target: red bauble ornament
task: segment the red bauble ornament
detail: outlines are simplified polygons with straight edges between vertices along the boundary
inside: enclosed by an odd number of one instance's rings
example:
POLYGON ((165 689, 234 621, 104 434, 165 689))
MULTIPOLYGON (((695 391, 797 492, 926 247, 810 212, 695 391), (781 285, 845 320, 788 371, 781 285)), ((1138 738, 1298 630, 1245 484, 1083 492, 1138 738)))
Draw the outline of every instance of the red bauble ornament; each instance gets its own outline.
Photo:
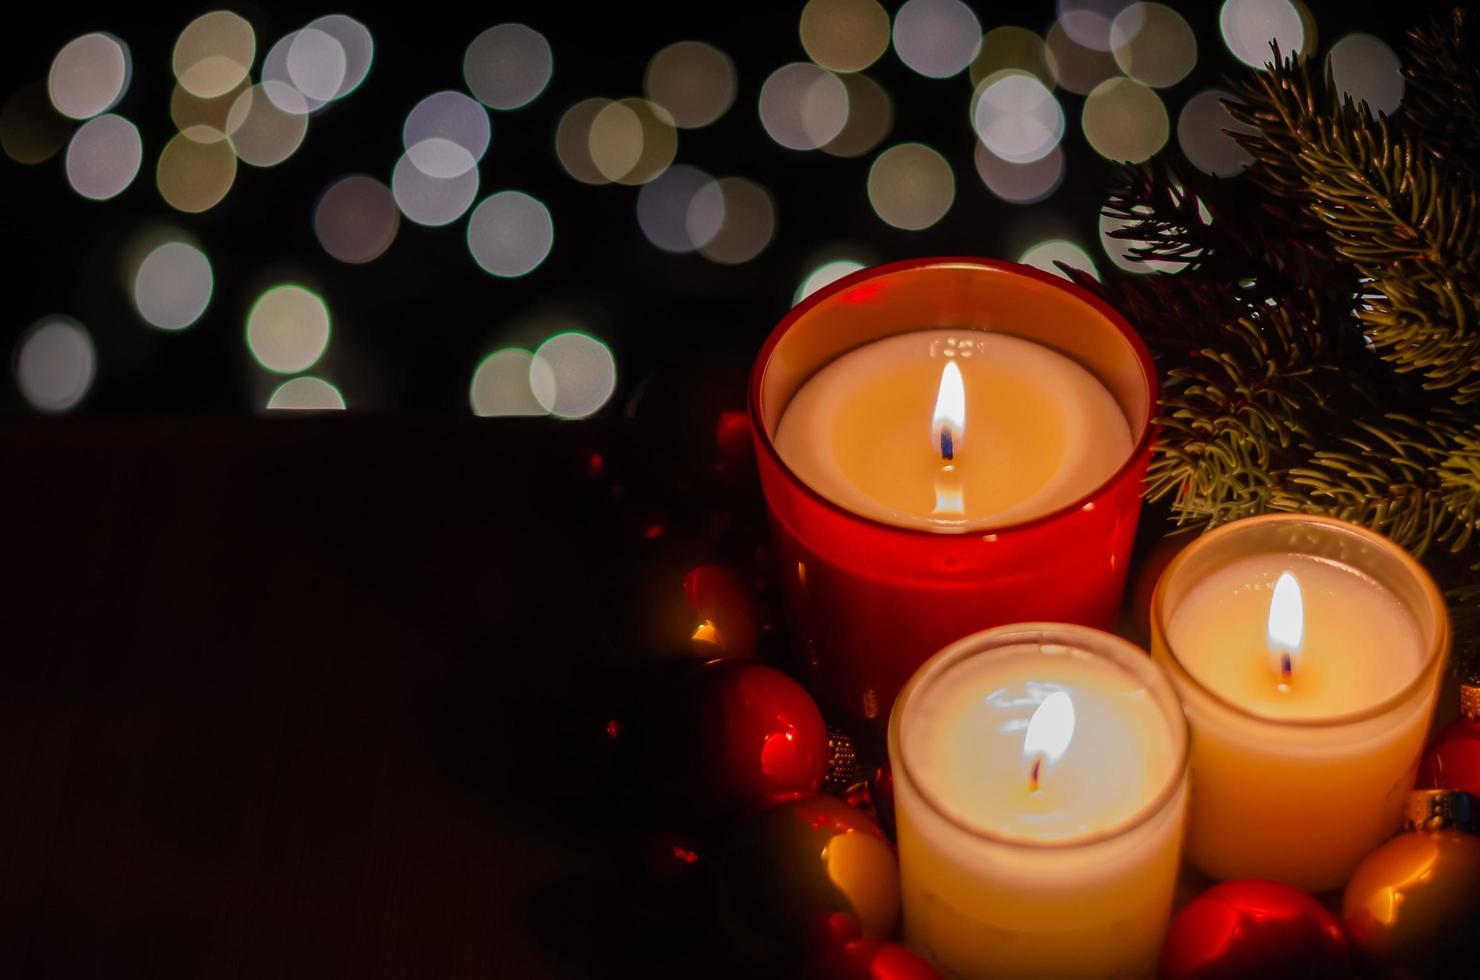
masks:
POLYGON ((1159 969, 1162 980, 1228 980, 1288 978, 1345 978, 1351 975, 1350 952, 1347 940, 1334 917, 1314 897, 1289 886, 1268 880, 1248 879, 1220 883, 1201 894, 1174 916, 1163 945, 1159 969))
POLYGON ((704 664, 685 677, 671 697, 657 730, 655 784, 665 790, 687 815, 708 822, 816 793, 822 783, 827 759, 828 736, 820 711, 804 688, 782 672, 757 663, 720 660, 704 664))
POLYGON ((885 940, 895 929, 900 901, 898 869, 893 849, 876 825, 866 815, 831 796, 817 795, 779 805, 757 814, 738 827, 719 855, 715 883, 721 923, 740 946, 763 961, 792 968, 809 956, 822 956, 858 939, 885 940))
POLYGON ((1460 686, 1460 704, 1461 716, 1443 729, 1434 737, 1422 761, 1416 785, 1417 789, 1454 790, 1480 796, 1480 678, 1469 678, 1460 686))
POLYGON ((941 980, 941 974, 927 961, 907 947, 896 943, 856 936, 825 948, 809 959, 803 974, 809 980, 941 980))

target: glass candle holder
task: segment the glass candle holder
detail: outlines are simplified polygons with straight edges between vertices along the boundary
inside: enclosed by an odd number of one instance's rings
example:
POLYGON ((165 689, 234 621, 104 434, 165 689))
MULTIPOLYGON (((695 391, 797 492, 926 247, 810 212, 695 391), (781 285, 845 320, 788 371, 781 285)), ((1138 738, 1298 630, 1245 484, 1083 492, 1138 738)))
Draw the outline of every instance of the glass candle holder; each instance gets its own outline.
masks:
POLYGON ((889 734, 906 940, 956 977, 1132 977, 1151 976, 1170 914, 1178 875, 1188 792, 1188 727, 1172 686, 1146 653, 1119 637, 1084 627, 1036 623, 1005 626, 964 638, 929 659, 902 690, 891 715, 889 734))
POLYGON ((1412 789, 1450 646, 1449 621, 1440 591, 1425 570, 1404 549, 1377 533, 1333 517, 1270 515, 1230 523, 1198 537, 1167 566, 1152 597, 1152 654, 1167 671, 1182 700, 1193 732, 1192 769, 1194 786, 1187 845, 1189 862, 1213 878, 1270 878, 1316 893, 1341 886, 1364 856, 1398 830, 1407 793, 1412 789))
MULTIPOLYGON (((861 271, 812 294, 786 316, 764 344, 751 374, 750 413, 789 623, 815 690, 851 721, 860 736, 879 735, 899 687, 928 656, 955 639, 984 628, 1023 620, 1049 620, 1109 628, 1121 602, 1153 434, 1152 418, 1158 395, 1157 376, 1145 346, 1129 324, 1099 299, 1059 277, 1025 266, 988 260, 944 258, 907 261, 861 271), (810 486, 778 451, 776 438, 784 413, 806 383, 838 358, 888 337, 945 329, 968 339, 990 333, 1025 340, 1064 356, 1104 386, 1106 411, 1121 413, 1129 434, 1125 451, 1094 485, 1046 511, 1014 518, 1001 526, 905 527, 865 515, 810 486)), ((930 419, 918 420, 922 444, 930 419)))

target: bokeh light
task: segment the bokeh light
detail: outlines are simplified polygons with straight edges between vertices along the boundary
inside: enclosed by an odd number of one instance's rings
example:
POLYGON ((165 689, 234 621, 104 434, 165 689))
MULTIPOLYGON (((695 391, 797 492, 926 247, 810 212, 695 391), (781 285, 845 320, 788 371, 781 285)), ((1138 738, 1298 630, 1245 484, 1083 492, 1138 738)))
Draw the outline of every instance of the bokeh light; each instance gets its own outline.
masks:
POLYGON ((594 337, 574 331, 554 335, 538 347, 534 354, 534 361, 548 365, 548 372, 531 370, 529 375, 532 392, 538 404, 551 414, 563 418, 585 418, 595 413, 608 401, 615 389, 616 378, 615 361, 609 348, 594 337))
POLYGON ((986 187, 998 198, 1013 204, 1030 204, 1046 199, 1060 186, 1065 174, 1065 156, 1061 148, 1056 146, 1046 155, 1028 163, 1016 163, 1000 158, 983 144, 978 142, 975 149, 974 162, 978 173, 986 187))
POLYGON ((543 34, 523 24, 505 23, 486 29, 474 38, 466 50, 463 62, 463 77, 469 91, 482 103, 496 110, 513 110, 527 105, 540 95, 549 83, 553 69, 552 49, 543 34))
POLYGON ((943 78, 955 75, 966 69, 976 57, 982 40, 981 26, 974 12, 959 0, 907 0, 895 14, 892 38, 896 54, 909 68, 926 77, 943 78))
POLYGON ((486 109, 475 100, 459 92, 443 91, 423 98, 407 115, 402 132, 407 157, 427 176, 443 179, 455 178, 476 166, 487 150, 491 137, 491 126, 486 109))
POLYGON ((801 42, 809 58, 819 66, 837 72, 857 72, 869 67, 887 50, 890 40, 890 19, 886 10, 875 0, 808 0, 802 11, 799 30, 801 42))
POLYGON ((357 264, 375 260, 389 248, 399 230, 399 213, 391 190, 375 178, 361 174, 354 174, 338 179, 324 191, 315 208, 313 220, 315 235, 325 252, 342 262, 357 264))
POLYGON ((1034 32, 1022 27, 1008 25, 994 28, 983 37, 979 53, 969 67, 969 77, 974 88, 988 77, 1003 71, 1013 70, 1033 75, 1046 84, 1053 84, 1053 77, 1047 65, 1044 40, 1034 32))
POLYGON ((391 189, 397 205, 408 220, 426 226, 437 227, 451 223, 463 215, 472 204, 477 194, 480 174, 475 166, 455 177, 446 179, 430 176, 413 163, 409 154, 403 154, 398 160, 392 174, 391 189))
POLYGON ((1046 156, 1059 144, 1065 129, 1064 113, 1058 99, 1033 75, 1009 68, 984 80, 974 93, 971 108, 972 125, 981 142, 1001 159, 1016 163, 1030 163, 1046 156))
POLYGON ((198 213, 208 210, 224 199, 235 181, 238 158, 231 144, 224 140, 211 143, 196 142, 182 134, 177 134, 167 143, 160 156, 156 171, 156 182, 162 198, 174 208, 189 213, 198 213))
POLYGON ((266 405, 267 410, 312 411, 325 411, 344 410, 346 406, 342 395, 335 386, 320 378, 309 376, 302 376, 285 381, 274 390, 266 405))
POLYGON ((657 177, 672 163, 677 150, 677 137, 672 118, 664 108, 645 99, 627 98, 601 106, 591 121, 588 137, 588 153, 595 168, 606 180, 629 185, 641 185, 657 177))
POLYGON ((321 32, 336 41, 344 59, 344 68, 337 87, 331 98, 337 100, 345 97, 361 85, 369 72, 374 57, 374 40, 368 28, 357 20, 342 14, 332 14, 318 18, 308 24, 307 28, 321 32))
POLYGON ((612 102, 608 99, 596 97, 583 100, 571 106, 562 114, 556 129, 555 145, 557 157, 565 171, 573 178, 586 184, 605 184, 610 182, 595 165, 590 152, 590 136, 592 124, 600 111, 612 102))
POLYGON ((44 83, 33 82, 18 89, 9 96, 0 108, 0 146, 9 158, 21 164, 33 165, 46 161, 56 154, 67 141, 70 134, 69 121, 54 109, 44 83))
POLYGON ((146 322, 162 330, 175 331, 185 329, 197 321, 210 303, 214 286, 213 273, 207 256, 198 248, 186 242, 176 240, 164 242, 153 249, 142 260, 133 278, 132 293, 135 307, 146 322))
POLYGON ((289 81, 304 97, 322 104, 331 100, 337 95, 347 75, 348 59, 343 47, 333 35, 314 27, 306 27, 293 35, 287 51, 286 66, 289 81))
POLYGON ((1277 40, 1282 56, 1303 52, 1306 40, 1302 14, 1290 0, 1225 0, 1219 15, 1220 31, 1230 52, 1243 63, 1254 68, 1263 68, 1273 57, 1269 42, 1277 40))
POLYGON ((847 91, 848 103, 847 120, 838 135, 820 148, 829 155, 848 158, 860 156, 871 151, 888 136, 894 121, 893 103, 886 90, 871 78, 857 73, 852 73, 839 76, 847 91))
POLYGON ((87 119, 106 111, 118 102, 126 91, 131 76, 131 59, 127 46, 113 36, 103 33, 89 33, 74 39, 63 46, 52 62, 48 75, 48 87, 51 101, 59 113, 75 119, 87 119))
POLYGON ((1126 26, 1138 30, 1141 12, 1140 5, 1128 0, 1057 0, 1058 23, 1069 38, 1079 45, 1091 50, 1102 52, 1112 50, 1112 23, 1119 18, 1126 18, 1126 26))
POLYGON ((815 150, 839 136, 845 127, 849 113, 848 89, 837 75, 809 63, 792 63, 777 69, 764 81, 759 98, 759 110, 762 123, 769 136, 781 146, 795 150, 815 150))
POLYGON ((920 143, 902 143, 889 148, 879 155, 870 168, 867 185, 869 201, 878 216, 889 225, 906 230, 922 230, 935 224, 948 212, 955 198, 955 181, 950 165, 940 153, 920 143))
POLYGON ((202 15, 194 20, 183 30, 174 47, 172 58, 173 70, 179 84, 192 95, 207 99, 223 96, 234 89, 247 77, 255 59, 256 47, 255 31, 246 20, 231 11, 217 10, 202 15))
POLYGON ((235 99, 227 116, 226 129, 237 157, 243 162, 256 167, 274 166, 288 159, 301 145, 306 135, 308 124, 306 104, 301 95, 283 83, 270 80, 246 89, 235 99), (302 111, 285 111, 281 105, 303 106, 302 111))
POLYGON ((173 86, 170 103, 170 116, 178 131, 196 142, 214 142, 224 139, 228 136, 230 112, 237 99, 250 89, 249 79, 244 78, 238 86, 226 94, 211 98, 202 98, 191 93, 179 84, 173 86))
POLYGON ((734 102, 737 88, 734 64, 727 54, 704 42, 688 40, 673 43, 658 51, 649 62, 644 75, 644 91, 648 99, 667 110, 676 126, 683 128, 698 128, 711 124, 723 115, 734 102))
POLYGON ((1177 84, 1190 73, 1197 61, 1197 44, 1193 30, 1181 14, 1166 5, 1158 3, 1136 3, 1124 9, 1111 23, 1109 37, 1112 53, 1117 64, 1130 78, 1155 88, 1165 88, 1177 84))
POLYGON ((1230 177, 1240 173, 1253 158, 1226 131, 1253 132, 1252 128, 1235 121, 1222 103, 1233 98, 1230 92, 1219 89, 1207 89, 1190 98, 1179 115, 1177 126, 1178 142, 1189 162, 1203 172, 1220 177, 1230 177))
POLYGON ((535 383, 545 392, 554 391, 555 380, 549 363, 520 348, 506 348, 492 353, 476 367, 469 390, 469 399, 475 415, 482 417, 509 416, 542 416, 550 414, 534 395, 535 383))
POLYGON ((1122 77, 1108 80, 1095 88, 1086 99, 1082 115, 1082 125, 1087 140, 1094 149, 1107 159, 1118 162, 1141 163, 1164 147, 1169 135, 1169 121, 1163 102, 1152 89, 1134 80, 1122 77))
POLYGON ((1064 278, 1069 278, 1056 264, 1062 262, 1069 266, 1089 273, 1098 280, 1098 271, 1092 259, 1082 247, 1065 239, 1056 238, 1040 242, 1025 250, 1019 258, 1019 262, 1060 276, 1064 278))
POLYGON ((1058 86, 1079 95, 1087 95, 1102 82, 1120 74, 1120 69, 1113 55, 1107 50, 1097 50, 1080 43, 1070 36, 1060 20, 1051 26, 1045 37, 1045 58, 1050 71, 1058 86))
POLYGON ((1365 101, 1373 112, 1394 113, 1401 103, 1404 91, 1404 81, 1400 60, 1389 44, 1372 35, 1363 33, 1352 33, 1343 37, 1332 46, 1327 57, 1328 68, 1333 82, 1338 91, 1358 102, 1365 101))
POLYGON ((707 245, 719 234, 724 222, 723 198, 713 177, 697 168, 677 164, 641 189, 637 203, 637 218, 642 232, 651 243, 662 250, 675 253, 692 252, 707 245), (708 193, 720 201, 721 207, 695 207, 695 199, 712 186, 708 193))
POLYGON ((17 385, 26 401, 40 411, 51 413, 64 412, 74 407, 85 397, 93 382, 96 372, 96 353, 90 337, 81 325, 66 317, 52 316, 33 324, 19 340, 14 361, 17 385))
POLYGON ((103 200, 116 196, 130 185, 138 173, 142 160, 142 143, 137 129, 131 122, 115 114, 104 114, 90 119, 75 131, 68 147, 64 164, 68 181, 76 193, 92 200, 103 200))
POLYGON ((776 221, 775 207, 770 195, 763 187, 745 178, 725 177, 700 189, 695 195, 688 213, 688 220, 695 229, 708 229, 718 224, 719 230, 700 250, 701 254, 713 261, 729 265, 741 264, 755 258, 769 245, 775 233, 776 221))
POLYGON ((794 305, 818 290, 854 272, 865 268, 865 263, 852 259, 840 258, 826 261, 812 269, 803 279, 792 297, 794 305))
POLYGON ((505 190, 491 195, 479 204, 470 217, 467 232, 468 247, 477 264, 492 275, 504 278, 513 278, 527 275, 540 265, 549 254, 553 245, 554 229, 552 217, 547 207, 534 197, 516 190, 505 190))
POLYGON ((306 370, 319 360, 328 345, 330 334, 329 312, 323 300, 303 286, 284 284, 267 289, 256 301, 248 316, 246 334, 249 349, 261 366, 276 373, 293 374, 306 370))

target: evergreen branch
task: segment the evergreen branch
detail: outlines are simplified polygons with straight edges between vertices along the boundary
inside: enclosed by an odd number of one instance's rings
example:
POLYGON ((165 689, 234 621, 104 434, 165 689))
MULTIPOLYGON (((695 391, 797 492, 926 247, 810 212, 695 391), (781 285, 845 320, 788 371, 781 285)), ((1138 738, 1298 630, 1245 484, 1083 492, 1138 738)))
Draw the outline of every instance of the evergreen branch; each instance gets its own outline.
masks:
POLYGON ((1474 33, 1467 28, 1464 9, 1454 8, 1447 19, 1436 18, 1427 28, 1414 29, 1409 33, 1408 62, 1405 71, 1408 88, 1404 102, 1407 114, 1422 133, 1423 141, 1430 152, 1441 159, 1473 170, 1480 159, 1480 53, 1474 33))
POLYGON ((1267 511, 1285 491, 1282 472, 1308 458, 1312 441, 1363 396, 1360 389, 1345 383, 1338 365, 1328 357, 1321 331, 1304 329, 1302 318, 1319 318, 1319 312, 1282 305, 1267 308, 1224 325, 1224 347, 1194 350, 1184 364, 1169 370, 1163 398, 1159 450, 1147 475, 1147 497, 1154 501, 1170 496, 1177 522, 1213 525, 1267 511), (1347 396, 1333 401, 1332 392, 1347 396))
MULTIPOLYGON (((1419 556, 1433 544, 1445 544, 1454 552, 1466 547, 1475 528, 1473 519, 1463 515, 1463 491, 1440 474, 1458 430, 1448 412, 1423 421, 1392 412, 1376 420, 1354 420, 1340 441, 1346 445, 1342 449, 1314 451, 1305 465, 1291 468, 1284 492, 1271 498, 1271 509, 1288 512, 1319 513, 1346 519, 1384 533, 1419 556)), ((1480 491, 1480 480, 1470 490, 1480 491)))
POLYGON ((1445 595, 1449 608, 1452 626, 1453 646, 1450 666, 1455 675, 1463 679, 1480 673, 1480 562, 1469 566, 1469 581, 1447 591, 1445 595))
POLYGON ((1394 134, 1382 114, 1375 116, 1348 98, 1335 103, 1328 80, 1316 81, 1307 60, 1278 58, 1276 63, 1241 85, 1246 104, 1229 108, 1237 118, 1259 128, 1257 132, 1234 135, 1256 159, 1250 175, 1273 193, 1300 201, 1324 224, 1338 254, 1371 281, 1373 294, 1362 313, 1374 346, 1399 372, 1422 371, 1426 387, 1446 390, 1458 404, 1480 399, 1480 197, 1472 174, 1450 168, 1423 150, 1411 134, 1394 134))

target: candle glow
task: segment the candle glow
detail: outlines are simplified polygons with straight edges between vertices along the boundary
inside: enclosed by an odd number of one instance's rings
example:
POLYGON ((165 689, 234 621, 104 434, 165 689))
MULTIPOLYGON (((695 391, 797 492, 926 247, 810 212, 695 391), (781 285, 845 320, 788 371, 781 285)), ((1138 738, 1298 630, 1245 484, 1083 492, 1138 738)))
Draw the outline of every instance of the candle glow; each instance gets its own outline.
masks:
POLYGON ((964 383, 960 368, 953 359, 946 362, 942 371, 932 426, 932 444, 943 460, 952 461, 959 450, 964 437, 966 414, 964 383))
POLYGON ((1280 691, 1288 691, 1302 646, 1304 625, 1304 605, 1298 580, 1293 573, 1284 570, 1275 583, 1270 604, 1267 629, 1267 648, 1280 678, 1280 691))
POLYGON ((1045 765, 1052 765, 1067 751, 1075 729, 1076 717, 1072 699, 1064 691, 1055 691, 1048 695, 1035 711, 1028 725, 1024 740, 1024 758, 1029 761, 1030 791, 1037 792, 1045 765))

